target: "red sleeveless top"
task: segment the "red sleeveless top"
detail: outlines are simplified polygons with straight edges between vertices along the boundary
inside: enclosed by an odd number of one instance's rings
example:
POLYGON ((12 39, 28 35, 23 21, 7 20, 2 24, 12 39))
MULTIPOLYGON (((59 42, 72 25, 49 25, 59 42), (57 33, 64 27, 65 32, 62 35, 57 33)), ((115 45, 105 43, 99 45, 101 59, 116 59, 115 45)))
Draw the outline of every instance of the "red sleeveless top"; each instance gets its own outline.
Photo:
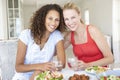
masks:
POLYGON ((102 58, 103 58, 102 52, 100 51, 96 44, 91 37, 88 31, 88 25, 86 29, 87 31, 87 42, 82 44, 75 44, 74 36, 74 32, 71 32, 71 42, 73 46, 73 51, 75 55, 79 60, 83 60, 85 62, 90 62, 98 60, 102 58))

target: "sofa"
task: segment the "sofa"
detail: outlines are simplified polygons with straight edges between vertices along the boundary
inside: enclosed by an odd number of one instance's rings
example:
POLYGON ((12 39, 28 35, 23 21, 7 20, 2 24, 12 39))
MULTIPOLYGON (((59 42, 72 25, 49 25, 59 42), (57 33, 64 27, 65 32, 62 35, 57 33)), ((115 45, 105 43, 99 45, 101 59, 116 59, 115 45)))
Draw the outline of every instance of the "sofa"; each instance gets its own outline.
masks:
POLYGON ((0 60, 1 58, 0 62, 1 66, 1 70, 2 80, 12 80, 12 78, 15 72, 15 63, 17 48, 17 40, 3 40, 5 41, 0 41, 0 60))

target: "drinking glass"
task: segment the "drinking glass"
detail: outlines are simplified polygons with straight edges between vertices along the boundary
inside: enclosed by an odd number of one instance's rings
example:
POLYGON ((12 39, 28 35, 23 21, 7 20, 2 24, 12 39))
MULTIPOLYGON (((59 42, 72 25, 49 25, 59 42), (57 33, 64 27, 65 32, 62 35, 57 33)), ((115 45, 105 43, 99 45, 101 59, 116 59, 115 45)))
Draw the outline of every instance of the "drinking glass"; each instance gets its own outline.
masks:
POLYGON ((63 69, 62 68, 63 66, 61 61, 56 59, 57 58, 53 58, 52 62, 54 63, 54 66, 58 72, 59 71, 63 69))
POLYGON ((114 64, 110 64, 109 67, 111 70, 120 70, 120 63, 112 63, 114 64))
POLYGON ((78 70, 78 61, 76 57, 69 57, 67 61, 68 62, 68 66, 74 70, 78 70))

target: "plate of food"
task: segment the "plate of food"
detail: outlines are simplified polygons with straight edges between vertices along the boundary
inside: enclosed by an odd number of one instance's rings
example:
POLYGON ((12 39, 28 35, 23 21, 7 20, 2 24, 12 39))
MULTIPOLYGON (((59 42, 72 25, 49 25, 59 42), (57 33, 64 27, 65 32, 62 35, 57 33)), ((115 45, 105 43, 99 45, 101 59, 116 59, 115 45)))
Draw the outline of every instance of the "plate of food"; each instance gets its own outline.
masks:
POLYGON ((85 69, 86 72, 92 74, 97 74, 102 73, 108 70, 107 69, 106 67, 96 66, 91 66, 93 67, 89 67, 85 69))
POLYGON ((83 70, 74 71, 74 70, 67 68, 65 70, 64 68, 61 72, 63 75, 63 80, 76 80, 74 79, 80 80, 97 80, 96 76, 88 74, 83 70), (77 79, 78 78, 80 79, 77 79), (81 78, 82 78, 83 79, 81 79, 81 78))
POLYGON ((90 77, 88 75, 84 74, 72 74, 74 75, 70 76, 68 80, 90 80, 90 77))
POLYGON ((63 76, 60 72, 56 71, 45 71, 36 76, 34 80, 63 80, 63 76))

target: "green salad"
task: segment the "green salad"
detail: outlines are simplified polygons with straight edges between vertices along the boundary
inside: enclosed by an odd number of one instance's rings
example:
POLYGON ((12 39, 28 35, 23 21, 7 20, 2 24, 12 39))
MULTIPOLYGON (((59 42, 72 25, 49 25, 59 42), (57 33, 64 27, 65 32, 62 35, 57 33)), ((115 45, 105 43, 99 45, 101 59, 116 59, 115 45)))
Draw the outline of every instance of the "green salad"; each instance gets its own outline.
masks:
POLYGON ((62 80, 63 79, 63 75, 60 73, 56 71, 52 72, 48 71, 46 71, 41 73, 37 76, 36 76, 35 80, 62 80))
POLYGON ((107 76, 102 76, 101 75, 100 80, 120 80, 120 77, 118 76, 112 75, 108 75, 110 76, 105 77, 107 76))
POLYGON ((98 74, 106 71, 108 69, 106 67, 96 66, 91 66, 93 67, 89 67, 85 69, 86 72, 93 73, 97 73, 98 74))

